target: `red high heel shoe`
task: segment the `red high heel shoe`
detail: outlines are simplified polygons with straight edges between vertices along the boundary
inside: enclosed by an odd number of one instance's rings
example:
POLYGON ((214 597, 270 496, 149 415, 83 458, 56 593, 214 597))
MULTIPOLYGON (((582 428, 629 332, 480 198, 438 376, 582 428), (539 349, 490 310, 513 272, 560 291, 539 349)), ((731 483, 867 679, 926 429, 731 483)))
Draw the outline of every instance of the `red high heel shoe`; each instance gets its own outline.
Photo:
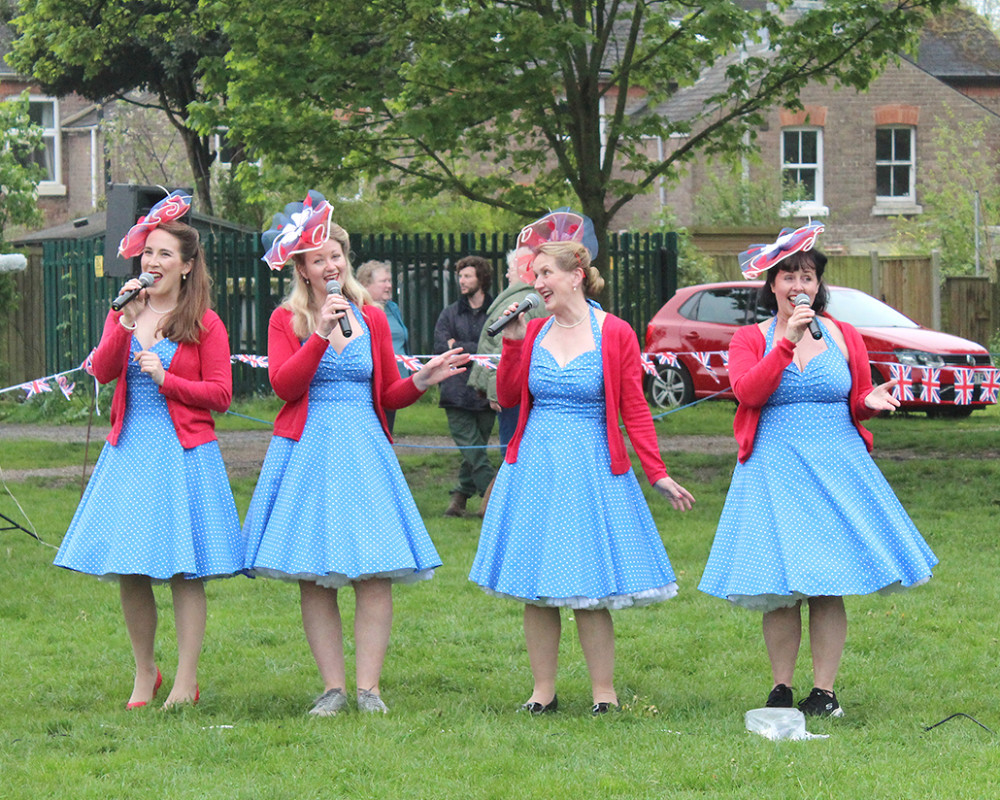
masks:
MULTIPOLYGON (((162 675, 158 667, 151 700, 155 698, 157 693, 162 684, 162 675)), ((127 702, 126 709, 131 710, 148 705, 148 701, 139 701, 137 702, 127 702)))

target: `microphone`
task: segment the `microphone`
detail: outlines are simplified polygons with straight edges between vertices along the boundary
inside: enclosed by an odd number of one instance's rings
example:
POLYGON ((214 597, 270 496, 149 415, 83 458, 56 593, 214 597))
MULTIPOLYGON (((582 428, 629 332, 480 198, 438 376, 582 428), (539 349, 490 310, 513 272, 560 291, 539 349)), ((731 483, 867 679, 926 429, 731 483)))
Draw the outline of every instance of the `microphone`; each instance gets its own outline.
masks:
MULTIPOLYGON (((352 337, 352 330, 349 319, 346 314, 338 319, 340 328, 344 337, 352 337)), ((337 280, 329 280, 326 285, 326 290, 328 295, 338 294, 342 294, 341 285, 337 280)))
POLYGON ((497 335, 501 330, 509 324, 517 317, 529 310, 538 306, 541 302, 540 297, 535 293, 529 293, 521 302, 513 312, 497 319, 487 328, 487 334, 492 337, 497 335))
MULTIPOLYGON (((809 322, 809 329, 813 339, 818 340, 822 338, 822 333, 817 320, 815 317, 809 322)), ((795 306, 808 306, 812 304, 809 298, 804 292, 796 296, 793 301, 795 306)))
POLYGON ((123 307, 136 298, 143 289, 152 285, 155 281, 154 275, 144 272, 137 277, 140 284, 139 288, 132 289, 114 298, 111 304, 111 308, 115 311, 120 311, 123 307))

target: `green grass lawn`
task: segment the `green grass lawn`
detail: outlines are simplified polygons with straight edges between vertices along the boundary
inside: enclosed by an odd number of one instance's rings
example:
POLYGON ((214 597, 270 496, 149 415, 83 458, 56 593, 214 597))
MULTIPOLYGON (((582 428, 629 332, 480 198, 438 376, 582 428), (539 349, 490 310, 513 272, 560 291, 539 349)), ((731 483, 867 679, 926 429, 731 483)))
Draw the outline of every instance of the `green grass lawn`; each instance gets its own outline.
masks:
MULTIPOLYGON (((696 591, 727 488, 735 454, 667 453, 668 469, 699 498, 696 510, 681 516, 650 492, 649 499, 681 584, 680 596, 657 606, 616 613, 618 693, 627 708, 605 718, 589 718, 589 682, 570 614, 564 614, 558 714, 535 719, 514 713, 531 686, 518 605, 488 597, 466 580, 478 540, 477 520, 441 518, 457 458, 451 452, 398 450, 413 492, 445 564, 431 581, 395 590, 396 620, 381 689, 392 713, 379 719, 352 714, 322 721, 305 714, 322 687, 301 630, 296 587, 279 582, 238 578, 208 584, 209 624, 200 674, 202 702, 177 713, 123 710, 131 687, 131 660, 115 586, 51 567, 54 551, 17 531, 0 532, 0 716, 0 797, 6 798, 567 798, 989 798, 1000 783, 999 738, 962 717, 927 732, 923 728, 961 711, 999 732, 997 510, 1000 494, 996 461, 980 456, 1000 452, 1000 412, 993 410, 961 421, 905 417, 872 420, 879 464, 941 561, 930 584, 908 593, 848 599, 849 633, 837 689, 847 717, 809 722, 810 731, 831 735, 825 740, 773 743, 743 730, 743 712, 762 704, 771 683, 757 616, 696 591)), ((57 545, 80 496, 77 480, 31 479, 7 484, 46 542, 57 545)), ((712 403, 666 417, 656 424, 669 434, 730 435, 732 404, 712 403)), ((445 433, 443 415, 428 400, 398 415, 399 433, 445 433)), ((168 684, 176 659, 169 591, 161 590, 157 656, 168 684)), ((21 466, 38 442, 4 442, 0 467, 21 466)), ((45 465, 80 464, 78 448, 45 445, 45 465)), ((806 646, 796 680, 797 697, 812 685, 806 646)), ((254 481, 233 482, 241 514, 248 504, 254 481)), ((343 591, 344 628, 350 632, 354 595, 343 591)), ((0 513, 22 520, 10 496, 2 495, 0 513)), ((260 401, 241 409, 262 417, 277 407, 260 401)))

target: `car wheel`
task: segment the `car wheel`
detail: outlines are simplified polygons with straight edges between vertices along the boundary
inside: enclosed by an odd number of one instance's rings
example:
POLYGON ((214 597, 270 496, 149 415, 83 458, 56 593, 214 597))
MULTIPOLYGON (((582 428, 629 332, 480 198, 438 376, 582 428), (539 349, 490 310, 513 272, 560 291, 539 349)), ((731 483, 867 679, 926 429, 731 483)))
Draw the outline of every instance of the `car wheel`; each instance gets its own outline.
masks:
POLYGON ((655 406, 662 408, 672 408, 690 403, 694 398, 692 381, 686 369, 681 365, 674 367, 670 365, 662 364, 657 366, 657 375, 650 378, 648 386, 649 397, 655 406))

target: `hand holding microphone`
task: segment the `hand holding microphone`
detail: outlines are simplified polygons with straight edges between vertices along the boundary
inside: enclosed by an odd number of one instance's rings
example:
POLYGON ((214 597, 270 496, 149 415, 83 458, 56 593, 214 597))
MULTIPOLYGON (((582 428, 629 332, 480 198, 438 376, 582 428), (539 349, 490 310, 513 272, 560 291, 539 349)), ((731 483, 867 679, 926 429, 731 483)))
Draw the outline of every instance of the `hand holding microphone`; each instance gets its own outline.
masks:
POLYGON ((497 335, 501 330, 511 323, 522 314, 529 310, 538 306, 541 302, 539 295, 535 293, 529 293, 513 311, 508 310, 505 314, 492 323, 487 329, 487 334, 492 337, 497 335))
MULTIPOLYGON (((813 339, 818 340, 822 338, 822 332, 815 317, 810 320, 808 327, 813 339)), ((801 293, 794 298, 793 302, 796 307, 803 306, 811 307, 811 301, 807 294, 801 293)))
MULTIPOLYGON (((347 314, 346 309, 339 319, 339 325, 342 333, 345 338, 351 337, 353 332, 347 314)), ((328 295, 342 295, 341 284, 336 280, 329 280, 326 285, 326 290, 328 295)))
POLYGON ((154 275, 144 272, 138 276, 139 286, 134 288, 122 291, 117 297, 112 300, 111 307, 114 311, 121 311, 124 307, 138 296, 142 290, 152 285, 155 281, 154 275))

